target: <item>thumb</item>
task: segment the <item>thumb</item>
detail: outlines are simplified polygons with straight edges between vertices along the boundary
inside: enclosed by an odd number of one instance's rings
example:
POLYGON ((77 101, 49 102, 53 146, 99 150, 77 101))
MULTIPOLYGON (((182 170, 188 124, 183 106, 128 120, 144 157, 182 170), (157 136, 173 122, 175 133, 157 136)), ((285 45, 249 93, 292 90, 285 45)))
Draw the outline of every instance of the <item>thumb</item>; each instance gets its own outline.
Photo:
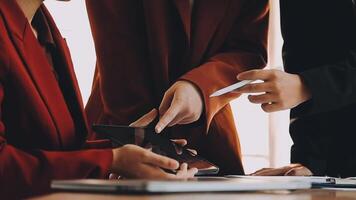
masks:
POLYGON ((154 109, 152 110, 148 113, 143 116, 134 122, 129 125, 131 127, 145 127, 149 125, 152 121, 154 121, 158 114, 158 113, 157 109, 154 109))

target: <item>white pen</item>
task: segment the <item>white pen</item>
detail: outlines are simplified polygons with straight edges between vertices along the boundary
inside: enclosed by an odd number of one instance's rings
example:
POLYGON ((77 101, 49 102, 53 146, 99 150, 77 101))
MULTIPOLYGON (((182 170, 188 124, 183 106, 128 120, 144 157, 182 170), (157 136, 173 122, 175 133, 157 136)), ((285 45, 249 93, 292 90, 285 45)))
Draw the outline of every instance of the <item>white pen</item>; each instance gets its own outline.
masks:
POLYGON ((244 80, 229 86, 221 89, 217 91, 210 95, 210 97, 215 97, 220 96, 227 93, 231 92, 244 86, 253 82, 255 80, 244 80))

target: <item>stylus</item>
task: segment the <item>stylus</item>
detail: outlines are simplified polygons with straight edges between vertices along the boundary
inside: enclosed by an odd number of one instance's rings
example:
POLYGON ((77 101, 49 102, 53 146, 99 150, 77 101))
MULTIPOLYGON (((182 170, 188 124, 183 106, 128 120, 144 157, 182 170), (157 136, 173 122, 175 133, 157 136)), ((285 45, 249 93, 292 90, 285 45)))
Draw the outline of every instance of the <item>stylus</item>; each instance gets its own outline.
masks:
POLYGON ((229 86, 221 89, 217 91, 210 95, 210 97, 215 97, 220 96, 233 91, 242 87, 253 82, 253 80, 245 80, 240 82, 239 82, 229 86))

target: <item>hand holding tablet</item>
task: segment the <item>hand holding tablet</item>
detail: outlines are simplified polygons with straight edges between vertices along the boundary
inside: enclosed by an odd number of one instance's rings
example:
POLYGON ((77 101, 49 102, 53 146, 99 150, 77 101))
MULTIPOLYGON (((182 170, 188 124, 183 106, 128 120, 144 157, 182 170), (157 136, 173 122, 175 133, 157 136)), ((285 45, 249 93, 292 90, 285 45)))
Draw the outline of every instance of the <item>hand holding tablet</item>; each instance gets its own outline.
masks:
POLYGON ((198 155, 193 151, 187 148, 180 145, 161 134, 156 134, 153 128, 137 128, 124 126, 104 125, 93 125, 93 129, 96 133, 101 135, 111 140, 114 147, 119 147, 128 144, 133 144, 144 148, 149 147, 153 153, 173 159, 178 161, 180 164, 187 163, 189 168, 197 168, 198 170, 197 175, 215 175, 219 172, 219 168, 205 159, 198 155))

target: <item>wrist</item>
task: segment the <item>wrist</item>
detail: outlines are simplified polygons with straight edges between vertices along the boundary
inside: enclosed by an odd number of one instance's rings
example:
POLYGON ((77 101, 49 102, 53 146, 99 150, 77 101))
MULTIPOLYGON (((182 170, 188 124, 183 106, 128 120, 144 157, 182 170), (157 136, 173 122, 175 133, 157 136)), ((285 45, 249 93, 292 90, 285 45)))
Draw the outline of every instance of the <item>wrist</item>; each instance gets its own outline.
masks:
POLYGON ((119 160, 121 156, 120 157, 120 152, 121 152, 120 148, 114 148, 116 149, 112 149, 112 154, 113 156, 112 163, 110 168, 110 172, 113 173, 119 173, 120 160, 119 160))
POLYGON ((190 81, 182 80, 180 80, 191 86, 199 98, 200 102, 202 105, 203 108, 204 106, 204 101, 203 94, 200 88, 194 83, 190 81))
POLYGON ((304 81, 301 76, 297 75, 295 76, 297 76, 300 87, 299 86, 300 90, 300 96, 301 102, 299 103, 303 103, 311 99, 312 97, 312 96, 311 92, 307 86, 304 82, 304 81))

